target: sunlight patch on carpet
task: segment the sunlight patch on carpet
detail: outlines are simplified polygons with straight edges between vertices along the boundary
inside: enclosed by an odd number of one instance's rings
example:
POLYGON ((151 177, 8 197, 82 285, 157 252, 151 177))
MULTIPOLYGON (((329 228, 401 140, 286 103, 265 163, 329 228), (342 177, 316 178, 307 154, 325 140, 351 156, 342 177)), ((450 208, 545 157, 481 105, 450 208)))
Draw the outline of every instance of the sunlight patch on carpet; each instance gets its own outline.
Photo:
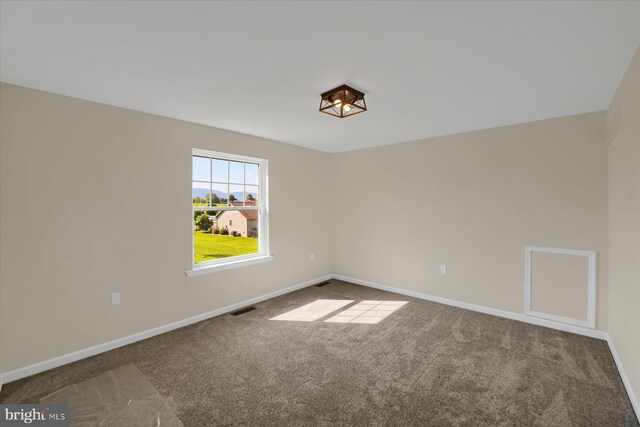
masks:
POLYGON ((404 306, 409 301, 364 301, 353 306, 326 320, 324 322, 337 323, 348 323, 371 324, 377 324, 392 313, 404 306))
POLYGON ((304 321, 309 322, 317 320, 355 301, 353 300, 340 300, 318 299, 318 300, 270 319, 270 320, 291 321, 304 321))

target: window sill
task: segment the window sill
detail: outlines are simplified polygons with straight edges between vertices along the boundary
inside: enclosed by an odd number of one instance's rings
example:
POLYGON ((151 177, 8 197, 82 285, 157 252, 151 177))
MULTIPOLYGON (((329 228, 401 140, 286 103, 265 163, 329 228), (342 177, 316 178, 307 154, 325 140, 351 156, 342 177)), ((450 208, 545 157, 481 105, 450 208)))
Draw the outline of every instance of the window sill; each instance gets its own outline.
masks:
POLYGON ((193 269, 184 271, 187 277, 191 277, 227 270, 246 266, 273 261, 273 255, 256 255, 258 256, 237 260, 231 260, 227 262, 223 262, 210 265, 195 267, 193 269))

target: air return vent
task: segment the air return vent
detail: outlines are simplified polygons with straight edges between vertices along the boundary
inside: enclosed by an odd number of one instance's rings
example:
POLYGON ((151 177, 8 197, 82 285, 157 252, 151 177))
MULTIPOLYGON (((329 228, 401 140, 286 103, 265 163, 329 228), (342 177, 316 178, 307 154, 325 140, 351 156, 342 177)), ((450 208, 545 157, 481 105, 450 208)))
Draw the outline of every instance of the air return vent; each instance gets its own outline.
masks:
POLYGON ((252 306, 250 306, 228 313, 231 314, 233 316, 237 316, 256 310, 256 307, 252 306))
POLYGON ((332 282, 330 281, 326 281, 319 283, 314 286, 318 287, 322 287, 330 284, 332 282))

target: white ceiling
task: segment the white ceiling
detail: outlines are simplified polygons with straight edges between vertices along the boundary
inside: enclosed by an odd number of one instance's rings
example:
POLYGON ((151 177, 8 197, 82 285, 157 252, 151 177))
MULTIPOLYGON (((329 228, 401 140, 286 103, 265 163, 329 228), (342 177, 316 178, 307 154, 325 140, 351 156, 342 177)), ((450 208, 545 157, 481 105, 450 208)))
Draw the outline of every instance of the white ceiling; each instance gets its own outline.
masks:
POLYGON ((337 152, 566 115, 606 109, 640 41, 640 2, 450 2, 446 3, 284 2, 235 3, 183 2, 1 2, 0 77, 2 81, 259 136, 329 152, 337 152), (318 112, 319 94, 344 82, 365 92, 369 112, 342 120, 318 112))

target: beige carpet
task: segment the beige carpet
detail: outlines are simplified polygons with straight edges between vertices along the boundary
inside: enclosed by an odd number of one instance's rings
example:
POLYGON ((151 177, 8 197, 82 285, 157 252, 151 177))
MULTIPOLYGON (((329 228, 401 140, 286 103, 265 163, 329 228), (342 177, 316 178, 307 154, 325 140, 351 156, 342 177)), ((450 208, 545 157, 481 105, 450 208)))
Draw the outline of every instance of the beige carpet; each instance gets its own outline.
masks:
MULTIPOLYGON (((73 384, 101 384, 87 381, 131 363, 159 395, 169 417, 173 412, 185 426, 236 425, 311 425, 550 426, 622 426, 637 423, 606 342, 341 282, 335 281, 325 287, 311 287, 255 305, 257 309, 235 317, 228 314, 6 385, 0 394, 1 403, 38 402, 41 398, 73 384)), ((96 403, 95 412, 104 410, 96 403)), ((119 426, 128 424, 120 417, 119 426)))

